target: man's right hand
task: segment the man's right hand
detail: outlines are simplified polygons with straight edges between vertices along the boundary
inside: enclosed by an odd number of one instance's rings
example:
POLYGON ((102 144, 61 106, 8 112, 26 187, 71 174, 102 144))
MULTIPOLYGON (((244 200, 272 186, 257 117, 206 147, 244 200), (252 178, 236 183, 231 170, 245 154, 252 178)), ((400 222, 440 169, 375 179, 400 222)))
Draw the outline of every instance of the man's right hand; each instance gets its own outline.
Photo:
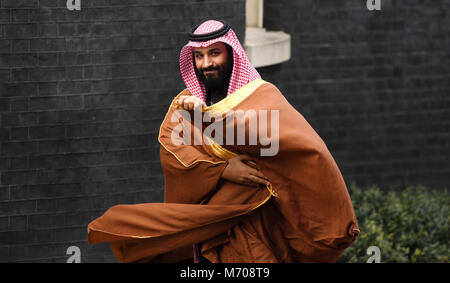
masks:
POLYGON ((245 160, 252 160, 248 155, 240 155, 229 160, 227 165, 222 174, 221 178, 225 179, 229 181, 245 185, 252 186, 264 185, 264 186, 269 184, 268 178, 263 175, 262 172, 244 163, 245 160))
POLYGON ((204 107, 206 107, 206 105, 200 98, 193 96, 180 96, 178 99, 177 103, 185 110, 200 110, 204 107))

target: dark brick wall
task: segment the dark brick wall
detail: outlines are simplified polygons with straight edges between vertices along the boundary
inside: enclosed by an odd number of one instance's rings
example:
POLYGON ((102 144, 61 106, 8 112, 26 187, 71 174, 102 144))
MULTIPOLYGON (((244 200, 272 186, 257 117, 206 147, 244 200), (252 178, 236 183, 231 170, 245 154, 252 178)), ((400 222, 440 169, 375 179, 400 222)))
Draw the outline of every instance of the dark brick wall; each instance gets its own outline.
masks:
POLYGON ((114 204, 163 201, 163 177, 159 162, 158 129, 170 101, 184 86, 179 73, 178 61, 180 48, 188 41, 185 33, 193 25, 211 17, 221 18, 231 22, 242 40, 244 34, 245 4, 243 0, 228 1, 106 0, 81 0, 81 11, 68 11, 65 0, 0 0, 0 261, 66 262, 66 249, 74 244, 81 249, 81 262, 115 261, 107 245, 88 245, 86 241, 86 225, 114 204))
MULTIPOLYGON (((82 0, 82 11, 67 11, 65 0, 0 0, 0 261, 66 262, 66 249, 73 244, 81 248, 81 262, 115 261, 107 245, 88 245, 86 241, 86 225, 114 204, 162 201, 163 183, 156 136, 170 99, 184 87, 179 74, 178 59, 180 49, 186 41, 185 33, 191 26, 211 17, 223 18, 231 22, 241 41, 244 37, 245 1, 143 0, 82 0)), ((449 19, 448 14, 450 1, 382 1, 382 11, 372 12, 366 9, 364 0, 314 1, 265 0, 265 26, 270 29, 281 29, 292 35, 292 60, 283 64, 259 69, 264 79, 275 83, 324 139, 348 182, 400 188, 407 184, 420 184, 439 189, 445 188, 450 171, 449 160, 449 19)))
POLYGON ((408 185, 424 185, 430 188, 439 189, 449 188, 450 164, 450 37, 450 1, 397 1, 381 0, 382 11, 368 11, 365 0, 320 1, 312 0, 293 1, 283 0, 265 0, 264 25, 268 29, 285 31, 292 36, 292 59, 286 63, 259 69, 264 79, 276 83, 288 99, 306 118, 325 141, 341 169, 347 184, 353 182, 362 186, 373 184, 386 188, 402 188, 408 185))

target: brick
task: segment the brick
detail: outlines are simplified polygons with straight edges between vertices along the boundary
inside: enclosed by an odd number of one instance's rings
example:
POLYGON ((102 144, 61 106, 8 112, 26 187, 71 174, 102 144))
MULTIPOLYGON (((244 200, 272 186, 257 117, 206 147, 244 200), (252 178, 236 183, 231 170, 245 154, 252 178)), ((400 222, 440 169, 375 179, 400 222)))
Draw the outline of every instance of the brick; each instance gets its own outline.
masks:
MULTIPOLYGON (((8 186, 4 186, 6 187, 0 187, 0 201, 9 201, 10 199, 10 187, 8 186)), ((5 221, 7 223, 7 217, 1 217, 0 218, 0 223, 3 223, 1 224, 0 225, 0 232, 2 228, 5 228, 6 230, 7 224, 5 225, 5 221), (6 218, 6 220, 4 219, 6 218)), ((6 166, 0 165, 0 167, 3 171, 6 167, 6 166)), ((3 164, 3 161, 6 159, 0 159, 0 164, 3 164)))
POLYGON ((76 26, 75 24, 71 23, 60 23, 62 24, 58 24, 58 35, 61 36, 73 36, 77 35, 76 26))
POLYGON ((30 49, 30 40, 26 39, 14 39, 10 41, 11 43, 11 52, 14 53, 21 53, 28 52, 30 49))
POLYGON ((10 164, 9 169, 12 170, 26 170, 30 169, 28 166, 28 157, 13 157, 11 158, 10 159, 10 164))
POLYGON ((10 99, 8 98, 0 98, 0 112, 6 112, 10 110, 10 99))
POLYGON ((0 23, 6 23, 10 22, 11 16, 11 10, 9 9, 4 9, 0 8, 0 23))
POLYGON ((90 41, 84 38, 71 38, 66 40, 66 46, 65 50, 71 52, 76 52, 88 50, 90 49, 89 46, 90 41))
POLYGON ((35 81, 57 81, 62 80, 64 79, 66 75, 65 68, 37 68, 30 71, 30 80, 35 81))
POLYGON ((2 114, 1 117, 2 127, 20 126, 35 125, 37 121, 37 117, 36 113, 30 113, 24 112, 26 113, 10 113, 2 114))
POLYGON ((69 212, 74 210, 76 209, 82 212, 87 210, 96 209, 106 206, 104 204, 106 196, 89 196, 87 197, 74 197, 70 198, 58 199, 58 206, 61 210, 69 212))
POLYGON ((145 176, 149 172, 153 172, 156 170, 150 170, 154 168, 152 168, 152 163, 147 163, 149 164, 138 164, 130 166, 131 165, 122 165, 112 166, 108 168, 107 173, 109 178, 120 178, 118 179, 127 178, 132 178, 136 177, 145 176))
POLYGON ((108 54, 111 59, 111 61, 106 63, 129 63, 134 61, 134 56, 135 58, 136 51, 114 51, 116 52, 111 52, 111 54, 108 54))
POLYGON ((64 138, 65 134, 65 127, 63 126, 45 126, 43 127, 31 127, 29 130, 29 137, 34 140, 37 139, 57 139, 64 138))
POLYGON ((38 54, 38 65, 41 66, 54 66, 58 65, 58 54, 56 53, 42 53, 38 54))
POLYGON ((0 158, 0 170, 8 170, 10 167, 10 159, 8 158, 0 158))
POLYGON ((29 81, 29 69, 23 68, 19 68, 21 69, 13 69, 11 72, 11 80, 12 82, 29 81))
POLYGON ((0 219, 0 234, 3 231, 7 231, 9 227, 8 228, 9 218, 8 216, 1 216, 0 219))
POLYGON ((8 142, 6 143, 2 143, 2 145, 1 152, 3 156, 11 156, 24 155, 36 153, 37 149, 37 143, 31 142, 8 142))
POLYGON ((83 67, 69 67, 67 68, 66 69, 66 79, 69 80, 79 80, 83 78, 83 67))
POLYGON ((38 85, 38 92, 39 96, 43 96, 56 95, 58 94, 58 82, 39 82, 38 85))
POLYGON ((111 66, 91 66, 87 67, 84 67, 84 78, 91 79, 105 79, 112 78, 112 70, 111 66))
POLYGON ((32 243, 34 242, 34 233, 33 233, 29 231, 6 231, 4 232, 0 232, 0 237, 1 237, 3 241, 1 242, 7 245, 13 245, 14 250, 22 245, 32 243))
MULTIPOLYGON (((88 212, 70 213, 65 214, 65 221, 66 225, 71 226, 85 226, 85 224, 90 222, 96 218, 98 214, 91 211, 86 211, 88 212)), ((83 230, 84 238, 86 232, 83 230)), ((77 230, 80 228, 76 228, 77 230)))
POLYGON ((40 24, 48 22, 54 22, 54 11, 56 14, 57 10, 58 9, 51 9, 47 7, 42 7, 39 9, 31 9, 29 12, 29 21, 33 23, 40 23, 40 24))
POLYGON ((48 169, 63 168, 66 166, 65 163, 67 157, 64 155, 41 155, 36 157, 30 158, 30 168, 44 168, 48 169))
POLYGON ((56 37, 57 35, 57 26, 53 24, 40 24, 38 28, 38 33, 40 37, 56 37))
MULTIPOLYGON (((79 242, 83 242, 84 244, 86 237, 86 223, 88 223, 89 222, 85 222, 80 226, 82 227, 72 227, 60 229, 54 229, 55 237, 55 238, 59 239, 68 243, 66 249, 70 246, 69 243, 79 242)), ((66 221, 65 222, 67 226, 72 226, 70 222, 68 221, 67 220, 67 215, 66 217, 66 221)), ((63 262, 65 262, 69 256, 67 254, 67 258, 64 258, 63 262)), ((82 256, 83 256, 85 249, 83 249, 82 256)), ((83 258, 81 262, 85 262, 83 260, 83 258)), ((80 251, 81 249, 83 247, 80 247, 80 251)), ((78 246, 80 246, 79 243, 78 246)))
POLYGON ((72 11, 68 10, 66 7, 62 9, 56 9, 54 10, 58 11, 53 14, 54 18, 57 22, 73 22, 80 21, 80 16, 82 12, 80 11, 75 11, 77 10, 72 11))
POLYGON ((37 185, 33 184, 28 186, 24 185, 18 186, 10 186, 10 200, 18 200, 37 199, 61 197, 64 196, 64 185, 57 184, 53 184, 37 185))
POLYGON ((11 40, 3 40, 3 38, 0 42, 0 53, 10 53, 11 51, 11 40))
POLYGON ((36 0, 6 0, 2 1, 2 7, 5 8, 37 8, 38 6, 38 1, 36 0))
POLYGON ((25 38, 36 37, 38 33, 38 30, 36 25, 32 24, 15 24, 13 25, 6 25, 5 28, 4 34, 6 38, 25 38))
MULTIPOLYGON (((29 10, 27 9, 13 9, 11 10, 12 18, 12 22, 28 22, 28 16, 29 10)), ((9 20, 9 17, 8 18, 9 20)))
POLYGON ((36 201, 36 211, 37 213, 52 212, 58 212, 57 205, 57 199, 40 199, 36 201))
POLYGON ((33 200, 25 200, 23 201, 11 201, 3 203, 0 207, 0 215, 20 215, 34 213, 35 211, 36 206, 36 202, 33 200))
POLYGON ((82 105, 82 97, 76 96, 69 96, 59 97, 51 96, 49 97, 42 97, 30 98, 29 102, 29 106, 31 110, 37 110, 58 109, 69 109, 80 108, 82 105))
MULTIPOLYGON (((61 2, 57 0, 40 0, 39 2, 41 7, 58 7, 58 2, 61 2)), ((60 6, 64 4, 59 3, 59 7, 60 6)))
POLYGON ((112 40, 111 38, 90 38, 86 41, 87 47, 86 45, 87 50, 93 50, 97 51, 102 50, 111 50, 113 49, 112 40))
POLYGON ((114 150, 126 148, 140 147, 144 147, 148 146, 149 140, 149 135, 132 135, 124 137, 92 138, 74 139, 62 141, 39 141, 39 154, 51 154, 67 152, 76 153, 109 150, 114 150))
POLYGON ((76 184, 74 183, 65 185, 64 195, 67 196, 75 196, 98 195, 105 195, 109 193, 110 193, 111 187, 111 181, 109 180, 107 181, 102 181, 92 182, 81 184, 80 183, 76 184))
POLYGON ((81 65, 90 64, 91 62, 91 56, 89 53, 77 52, 63 52, 65 53, 60 53, 59 56, 60 65, 65 65, 63 66, 72 65, 81 65))
POLYGON ((26 216, 10 216, 9 218, 9 222, 8 229, 11 231, 23 231, 27 229, 27 223, 28 217, 26 216))
POLYGON ((83 23, 78 23, 77 26, 77 34, 80 36, 90 36, 91 34, 91 29, 92 25, 91 24, 83 23))
POLYGON ((9 131, 11 131, 11 135, 10 136, 11 140, 27 140, 28 138, 28 127, 22 127, 18 128, 13 128, 9 131))
POLYGON ((36 66, 37 64, 37 55, 35 54, 0 54, 0 62, 1 66, 6 67, 21 67, 36 66))
POLYGON ((50 39, 46 38, 35 38, 30 40, 30 50, 33 51, 43 51, 47 52, 56 51, 64 51, 66 48, 66 41, 65 39, 57 38, 50 39))
MULTIPOLYGON (((87 94, 91 92, 92 84, 91 82, 87 81, 72 81, 70 82, 59 82, 58 87, 58 93, 62 95, 79 94, 87 94)), ((76 69, 78 72, 74 75, 79 75, 80 69, 78 66, 76 69)))

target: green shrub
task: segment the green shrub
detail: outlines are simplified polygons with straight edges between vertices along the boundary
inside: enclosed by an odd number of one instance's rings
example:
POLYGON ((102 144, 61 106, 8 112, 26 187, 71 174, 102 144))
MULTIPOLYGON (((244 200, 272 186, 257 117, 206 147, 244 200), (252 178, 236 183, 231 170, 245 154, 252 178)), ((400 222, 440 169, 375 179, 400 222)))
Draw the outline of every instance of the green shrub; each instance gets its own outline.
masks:
POLYGON ((383 191, 376 187, 370 187, 364 190, 358 189, 355 185, 351 185, 349 189, 361 233, 353 245, 346 250, 338 260, 338 262, 365 262, 371 256, 367 254, 367 248, 371 246, 379 246, 381 253, 381 262, 405 262, 409 263, 418 262, 449 262, 449 244, 450 240, 449 229, 450 218, 449 213, 450 196, 447 191, 441 192, 429 190, 423 187, 410 187, 403 191, 383 191))

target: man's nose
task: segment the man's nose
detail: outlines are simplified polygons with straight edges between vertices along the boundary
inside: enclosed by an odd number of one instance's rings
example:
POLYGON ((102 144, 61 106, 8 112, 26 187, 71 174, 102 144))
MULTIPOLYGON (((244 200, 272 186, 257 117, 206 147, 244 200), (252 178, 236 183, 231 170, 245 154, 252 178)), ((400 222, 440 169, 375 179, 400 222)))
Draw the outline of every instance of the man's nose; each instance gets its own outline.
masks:
POLYGON ((211 66, 212 65, 212 61, 210 57, 208 56, 204 56, 203 65, 202 67, 205 68, 207 68, 211 66))

